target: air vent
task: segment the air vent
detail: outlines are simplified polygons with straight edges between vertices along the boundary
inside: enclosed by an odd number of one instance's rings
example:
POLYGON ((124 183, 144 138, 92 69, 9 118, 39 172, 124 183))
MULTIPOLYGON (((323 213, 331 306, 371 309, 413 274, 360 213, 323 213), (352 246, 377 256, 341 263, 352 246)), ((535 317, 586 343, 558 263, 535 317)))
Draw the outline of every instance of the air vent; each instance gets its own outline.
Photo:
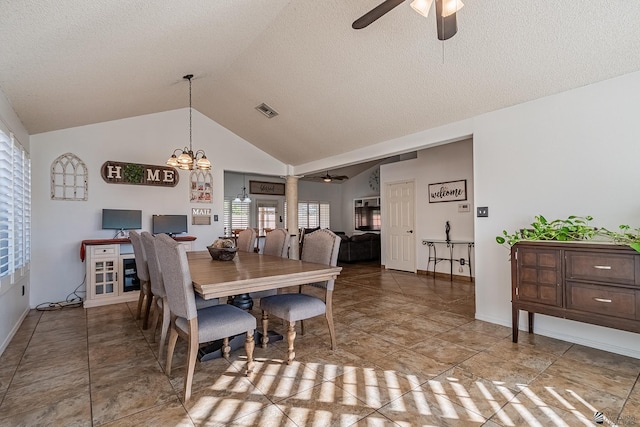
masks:
POLYGON ((278 112, 277 112, 266 104, 264 103, 263 103, 256 107, 255 107, 258 111, 265 115, 268 118, 272 118, 278 115, 278 112))

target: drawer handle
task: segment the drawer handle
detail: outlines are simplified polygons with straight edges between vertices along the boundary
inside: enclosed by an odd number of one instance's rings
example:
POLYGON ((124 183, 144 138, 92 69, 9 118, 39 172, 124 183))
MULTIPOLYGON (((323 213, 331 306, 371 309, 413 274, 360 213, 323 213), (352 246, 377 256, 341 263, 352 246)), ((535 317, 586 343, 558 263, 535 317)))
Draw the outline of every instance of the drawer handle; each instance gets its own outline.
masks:
POLYGON ((595 265, 594 268, 602 270, 611 270, 612 268, 611 266, 603 265, 595 265))
POLYGON ((600 302, 606 303, 610 303, 613 301, 610 299, 598 298, 594 298, 595 301, 600 302))

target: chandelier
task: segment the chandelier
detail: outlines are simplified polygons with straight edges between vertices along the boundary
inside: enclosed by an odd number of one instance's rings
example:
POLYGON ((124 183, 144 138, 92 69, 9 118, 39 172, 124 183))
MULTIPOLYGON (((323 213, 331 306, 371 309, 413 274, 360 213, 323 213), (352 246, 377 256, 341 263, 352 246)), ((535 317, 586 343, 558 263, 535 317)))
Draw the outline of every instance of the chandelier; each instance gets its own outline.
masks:
POLYGON ((197 169, 202 170, 211 170, 211 164, 205 154, 204 150, 197 150, 194 155, 192 147, 192 85, 191 81, 194 76, 192 74, 189 74, 182 77, 189 81, 189 148, 185 147, 182 149, 175 149, 171 157, 167 160, 166 164, 173 167, 177 167, 182 170, 193 170, 197 169), (176 153, 180 151, 182 152, 177 157, 176 153))
POLYGON ((242 192, 236 196, 236 198, 232 201, 238 203, 240 202, 249 203, 251 202, 251 200, 246 190, 246 186, 245 181, 246 178, 243 174, 243 185, 242 192))

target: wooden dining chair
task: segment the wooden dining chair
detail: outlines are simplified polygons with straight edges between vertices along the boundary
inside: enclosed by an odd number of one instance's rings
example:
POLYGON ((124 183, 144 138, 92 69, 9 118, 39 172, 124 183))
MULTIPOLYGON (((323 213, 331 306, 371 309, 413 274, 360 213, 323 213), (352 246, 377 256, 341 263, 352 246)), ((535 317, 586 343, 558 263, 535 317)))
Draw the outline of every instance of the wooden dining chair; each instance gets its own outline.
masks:
MULTIPOLYGON (((268 343, 268 328, 269 314, 280 318, 288 322, 287 332, 288 352, 287 364, 291 364, 295 357, 294 342, 296 336, 295 321, 301 320, 301 331, 304 335, 304 325, 303 320, 325 314, 331 338, 331 349, 335 351, 336 345, 335 331, 332 313, 332 297, 335 279, 323 282, 313 283, 307 285, 321 288, 325 290, 324 301, 320 298, 302 293, 302 286, 299 287, 299 293, 287 293, 269 296, 260 299, 260 307, 262 311, 262 324, 263 336, 261 344, 264 349, 268 343)), ((321 264, 336 266, 341 238, 327 229, 322 229, 306 235, 301 260, 321 264)))
POLYGON ((253 252, 255 246, 257 235, 256 231, 252 228, 247 228, 239 233, 238 236, 236 245, 239 251, 248 252, 253 252))
POLYGON ((196 309, 193 287, 185 248, 166 235, 162 234, 155 238, 156 253, 162 269, 162 275, 167 295, 168 303, 171 313, 171 319, 165 371, 170 376, 173 355, 178 337, 186 340, 188 344, 187 365, 184 378, 184 403, 190 401, 193 377, 199 344, 223 339, 222 355, 228 359, 230 350, 229 341, 230 336, 246 333, 245 349, 247 357, 247 362, 245 374, 251 373, 253 369, 254 331, 256 327, 256 320, 254 316, 232 305, 222 304, 199 310, 196 309))
POLYGON ((142 243, 140 235, 136 231, 132 230, 129 233, 129 238, 133 246, 136 268, 136 274, 140 281, 140 288, 136 315, 136 319, 142 318, 143 323, 142 328, 147 330, 150 311, 152 304, 152 293, 150 285, 150 279, 146 255, 142 243))
MULTIPOLYGON (((162 362, 166 339, 170 322, 170 312, 167 300, 167 296, 155 247, 155 239, 153 235, 145 231, 140 234, 147 259, 147 263, 150 277, 152 298, 155 302, 151 326, 152 330, 151 340, 155 343, 155 337, 157 328, 160 318, 162 318, 160 339, 158 351, 158 360, 162 362)), ((219 303, 218 299, 205 300, 199 294, 195 294, 196 309, 201 309, 216 305, 219 303)))

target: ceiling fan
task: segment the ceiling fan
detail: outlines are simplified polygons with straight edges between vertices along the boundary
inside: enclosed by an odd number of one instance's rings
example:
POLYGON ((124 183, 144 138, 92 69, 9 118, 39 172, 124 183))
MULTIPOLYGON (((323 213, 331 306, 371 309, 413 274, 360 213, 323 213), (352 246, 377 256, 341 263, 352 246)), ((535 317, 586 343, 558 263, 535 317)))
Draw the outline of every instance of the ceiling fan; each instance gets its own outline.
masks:
POLYGON ((309 177, 313 180, 327 182, 327 183, 337 181, 342 181, 348 179, 349 177, 345 175, 330 175, 328 171, 324 174, 326 175, 309 177))
MULTIPOLYGON (((432 4, 435 1, 436 9, 437 34, 439 40, 446 40, 454 36, 457 32, 457 26, 456 13, 465 5, 459 0, 413 0, 410 5, 417 12, 427 18, 432 4)), ((406 0, 386 0, 352 23, 352 29, 362 29, 369 25, 406 0)))

